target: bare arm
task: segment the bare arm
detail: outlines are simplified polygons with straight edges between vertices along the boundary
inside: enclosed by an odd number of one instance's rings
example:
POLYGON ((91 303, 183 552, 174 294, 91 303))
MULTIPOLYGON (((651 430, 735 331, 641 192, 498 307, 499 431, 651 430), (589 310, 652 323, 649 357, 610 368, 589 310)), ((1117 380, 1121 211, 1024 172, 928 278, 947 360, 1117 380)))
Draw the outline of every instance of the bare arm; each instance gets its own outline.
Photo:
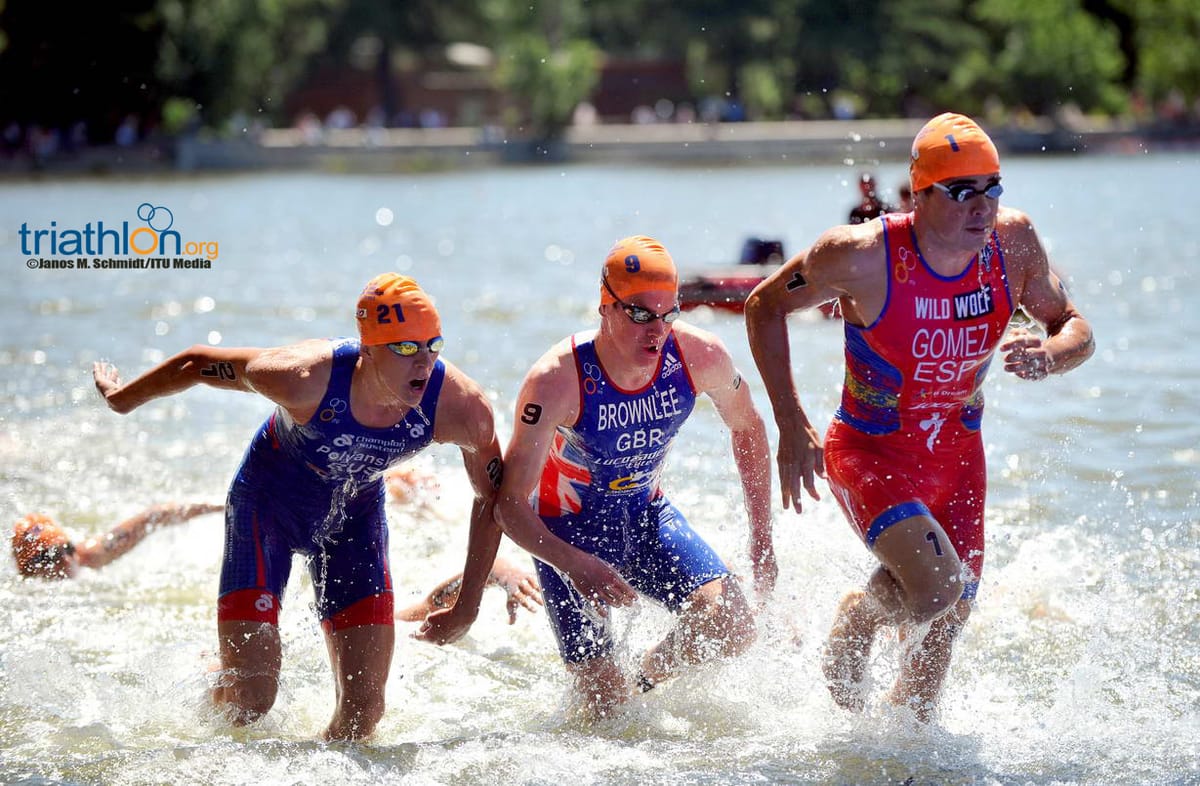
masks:
POLYGON ((762 602, 774 589, 778 571, 773 545, 770 503, 771 485, 770 451, 764 423, 755 406, 747 384, 734 366, 727 350, 716 337, 687 326, 681 326, 676 330, 683 342, 684 356, 688 359, 689 372, 699 388, 712 399, 721 418, 730 431, 733 455, 740 475, 750 532, 750 552, 755 580, 756 593, 762 602))
POLYGON ((787 317, 792 312, 814 307, 841 294, 813 273, 805 250, 796 255, 754 289, 744 305, 748 338, 754 359, 770 400, 780 439, 777 459, 783 506, 800 513, 802 488, 814 499, 819 499, 815 481, 816 476, 824 476, 823 451, 820 437, 804 410, 792 375, 787 317))
POLYGON ((750 346, 770 399, 779 434, 777 457, 783 505, 800 513, 802 488, 814 499, 819 499, 814 478, 825 476, 822 442, 803 408, 792 377, 786 318, 790 313, 812 308, 837 297, 845 319, 860 324, 870 324, 882 310, 886 295, 884 254, 881 223, 870 222, 856 226, 838 225, 822 234, 809 250, 801 252, 756 287, 747 300, 745 313, 750 346))
POLYGON ((326 341, 311 341, 295 345, 271 349, 251 348, 221 348, 196 344, 127 382, 122 383, 116 367, 98 361, 93 368, 95 386, 110 408, 121 414, 125 414, 150 401, 178 393, 200 384, 223 389, 258 393, 288 409, 302 422, 307 420, 318 405, 328 379, 331 351, 326 341))
POLYGON ((604 605, 629 605, 636 599, 636 592, 612 567, 552 534, 530 505, 529 498, 542 471, 558 426, 571 423, 577 415, 578 397, 574 368, 569 348, 561 344, 536 363, 527 376, 519 393, 513 434, 505 454, 505 475, 497 498, 497 518, 505 533, 518 545, 539 559, 560 570, 583 596, 598 602, 598 608, 603 612, 604 605))
POLYGON ((494 517, 494 497, 502 475, 500 447, 495 431, 493 413, 484 393, 476 384, 448 363, 446 380, 439 406, 440 411, 434 437, 439 441, 457 444, 461 450, 464 466, 475 495, 472 507, 466 559, 458 595, 451 609, 430 615, 414 637, 439 644, 453 642, 465 634, 477 617, 483 594, 502 536, 494 517))
POLYGON ((1091 326, 1071 301, 1062 282, 1051 268, 1045 250, 1029 218, 1018 211, 1006 209, 1003 218, 1003 243, 1009 250, 1009 265, 1021 276, 1016 299, 1025 312, 1046 330, 1045 339, 1025 329, 1014 329, 998 349, 1005 354, 1005 370, 1024 379, 1037 380, 1052 374, 1067 372, 1086 361, 1094 353, 1094 340, 1091 326))
MULTIPOLYGON (((534 613, 543 602, 536 578, 533 574, 498 556, 488 577, 488 584, 499 587, 505 591, 510 626, 516 622, 518 608, 523 607, 534 613)), ((463 575, 459 573, 441 582, 422 600, 396 611, 395 618, 408 622, 421 622, 432 612, 452 606, 457 601, 463 575)))
POLYGON ((224 505, 203 503, 191 504, 168 503, 151 507, 121 522, 105 533, 88 538, 77 546, 76 553, 81 566, 93 568, 99 568, 124 555, 140 542, 152 530, 162 526, 181 523, 198 516, 223 510, 224 505))

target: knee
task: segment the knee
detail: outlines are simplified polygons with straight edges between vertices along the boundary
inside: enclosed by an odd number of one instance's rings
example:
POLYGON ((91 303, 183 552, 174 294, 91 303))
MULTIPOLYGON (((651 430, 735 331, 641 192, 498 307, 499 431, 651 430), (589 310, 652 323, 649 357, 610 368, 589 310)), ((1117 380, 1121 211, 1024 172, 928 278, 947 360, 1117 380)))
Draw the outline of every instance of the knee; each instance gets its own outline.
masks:
POLYGON ((213 702, 225 708, 232 723, 237 726, 244 726, 254 722, 268 713, 272 708, 277 695, 278 684, 275 679, 265 676, 255 677, 248 679, 227 672, 212 690, 213 702))
POLYGON ((369 736, 382 719, 385 711, 385 701, 383 695, 373 697, 360 705, 353 714, 355 721, 355 737, 360 738, 369 736))
POLYGON ((757 630, 753 614, 737 580, 727 576, 712 587, 703 587, 694 600, 701 605, 703 618, 707 621, 703 635, 719 646, 719 654, 723 656, 736 656, 746 651, 757 638, 757 630))
POLYGON ((384 695, 355 696, 342 693, 334 717, 324 735, 326 740, 335 740, 356 741, 365 739, 372 735, 376 727, 383 717, 385 709, 384 695))
POLYGON ((969 602, 960 601, 961 585, 956 582, 946 586, 934 587, 906 598, 906 605, 912 622, 919 624, 941 619, 961 606, 967 609, 961 620, 964 621, 970 607, 969 602))
POLYGON ((573 674, 576 693, 582 704, 581 708, 587 717, 594 720, 608 716, 628 700, 630 693, 629 686, 620 668, 610 658, 602 656, 582 663, 568 664, 568 671, 573 674))

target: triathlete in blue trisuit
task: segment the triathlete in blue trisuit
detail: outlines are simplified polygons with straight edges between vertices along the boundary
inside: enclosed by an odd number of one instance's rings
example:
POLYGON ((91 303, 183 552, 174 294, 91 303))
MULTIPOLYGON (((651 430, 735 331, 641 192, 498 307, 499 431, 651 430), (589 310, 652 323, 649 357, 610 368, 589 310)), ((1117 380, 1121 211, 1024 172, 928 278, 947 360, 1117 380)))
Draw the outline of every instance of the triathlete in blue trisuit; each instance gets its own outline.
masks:
POLYGON ((634 684, 642 691, 675 674, 681 666, 743 651, 756 636, 752 615, 736 578, 662 493, 659 482, 663 462, 676 433, 690 413, 697 394, 708 393, 730 432, 750 520, 750 548, 757 591, 763 597, 772 590, 777 572, 771 538, 769 449, 764 426, 726 348, 716 336, 676 320, 679 313, 677 275, 670 255, 656 240, 641 236, 623 239, 609 252, 601 281, 600 328, 593 333, 575 335, 553 347, 528 373, 519 395, 513 436, 505 454, 506 473, 497 502, 497 519, 512 539, 535 556, 549 617, 562 655, 591 716, 603 716, 630 696, 629 683, 615 662, 607 607, 630 605, 641 592, 680 615, 677 627, 645 655, 634 684))
POLYGON ((316 592, 316 606, 326 634, 337 687, 337 708, 324 736, 330 739, 360 739, 371 733, 384 711, 384 690, 394 646, 394 603, 387 553, 383 474, 390 465, 412 456, 434 441, 459 445, 475 493, 466 563, 459 597, 453 607, 428 616, 417 636, 441 644, 460 638, 474 621, 501 536, 492 516, 493 494, 500 475, 500 452, 491 407, 479 386, 439 355, 443 344, 439 317, 429 297, 411 278, 385 273, 368 283, 357 304, 359 339, 317 340, 271 349, 194 346, 124 385, 112 366, 96 363, 95 384, 112 409, 124 414, 149 401, 200 385, 258 393, 278 405, 251 441, 229 492, 226 508, 226 538, 217 616, 222 674, 213 700, 230 707, 234 723, 247 723, 266 713, 275 702, 281 659, 277 612, 295 552, 306 556, 316 592))

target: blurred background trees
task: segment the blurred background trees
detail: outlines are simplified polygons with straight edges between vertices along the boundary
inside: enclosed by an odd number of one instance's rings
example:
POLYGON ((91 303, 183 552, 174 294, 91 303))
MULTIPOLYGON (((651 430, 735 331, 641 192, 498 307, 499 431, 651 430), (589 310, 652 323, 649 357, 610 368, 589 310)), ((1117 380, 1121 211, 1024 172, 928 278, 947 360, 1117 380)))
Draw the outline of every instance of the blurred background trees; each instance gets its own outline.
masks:
POLYGON ((878 117, 919 116, 950 107, 1001 121, 1031 115, 1055 117, 1080 113, 1163 122, 1196 122, 1200 97, 1200 0, 699 0, 670 4, 638 0, 145 0, 64 6, 33 0, 0 0, 0 126, 55 129, 77 141, 104 142, 156 132, 244 133, 258 126, 310 124, 379 126, 493 125, 530 138, 552 137, 572 122, 878 117))

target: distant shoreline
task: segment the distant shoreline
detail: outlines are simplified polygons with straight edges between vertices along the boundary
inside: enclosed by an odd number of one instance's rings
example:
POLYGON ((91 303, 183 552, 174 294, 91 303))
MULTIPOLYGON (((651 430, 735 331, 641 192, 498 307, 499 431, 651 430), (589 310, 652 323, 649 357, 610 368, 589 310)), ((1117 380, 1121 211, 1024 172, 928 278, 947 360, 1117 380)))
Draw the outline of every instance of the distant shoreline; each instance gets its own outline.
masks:
MULTIPOLYGON (((0 177, 229 173, 275 171, 320 171, 336 173, 397 173, 517 164, 626 163, 741 165, 791 163, 849 163, 866 166, 905 159, 912 139, 924 121, 918 119, 805 121, 582 126, 569 128, 563 138, 546 145, 506 138, 503 130, 486 128, 297 130, 268 128, 235 140, 192 136, 126 147, 100 146, 55 155, 37 164, 29 154, 0 158, 0 177)), ((1003 154, 1141 153, 1200 146, 1200 126, 1137 126, 1130 122, 1081 120, 1069 128, 1044 119, 1017 126, 988 127, 1003 154)))

